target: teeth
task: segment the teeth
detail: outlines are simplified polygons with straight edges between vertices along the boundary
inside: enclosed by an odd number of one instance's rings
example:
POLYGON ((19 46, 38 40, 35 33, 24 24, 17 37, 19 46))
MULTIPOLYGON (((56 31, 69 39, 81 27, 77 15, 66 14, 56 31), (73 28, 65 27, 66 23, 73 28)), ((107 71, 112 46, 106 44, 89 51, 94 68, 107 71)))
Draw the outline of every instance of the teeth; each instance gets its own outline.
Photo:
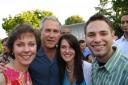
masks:
POLYGON ((31 57, 29 56, 24 56, 24 59, 29 59, 31 57))
POLYGON ((94 46, 94 48, 101 48, 105 46, 101 45, 103 46, 99 45, 101 46, 97 45, 99 46, 94 46))
POLYGON ((64 56, 69 57, 71 55, 66 55, 68 54, 64 55, 64 56))

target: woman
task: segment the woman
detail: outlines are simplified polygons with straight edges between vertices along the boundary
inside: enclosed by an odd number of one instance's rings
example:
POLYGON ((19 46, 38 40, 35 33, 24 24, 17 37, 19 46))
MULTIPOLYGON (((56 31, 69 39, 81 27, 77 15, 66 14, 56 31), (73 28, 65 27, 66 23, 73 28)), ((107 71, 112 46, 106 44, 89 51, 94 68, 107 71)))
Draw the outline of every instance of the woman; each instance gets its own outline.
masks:
POLYGON ((4 66, 7 68, 3 73, 0 73, 0 85, 32 85, 32 82, 30 76, 28 72, 28 67, 31 62, 32 62, 35 57, 37 49, 37 40, 36 36, 37 37, 35 32, 31 25, 25 24, 21 24, 17 26, 16 25, 15 29, 14 29, 9 37, 8 42, 8 47, 10 51, 10 56, 13 60, 9 63, 4 66))
POLYGON ((90 85, 91 77, 90 79, 91 64, 87 63, 86 61, 82 61, 83 54, 82 53, 80 49, 79 43, 75 36, 74 36, 71 34, 64 34, 66 35, 62 35, 58 43, 57 53, 56 54, 58 57, 59 64, 57 65, 59 65, 60 73, 61 85, 90 85))

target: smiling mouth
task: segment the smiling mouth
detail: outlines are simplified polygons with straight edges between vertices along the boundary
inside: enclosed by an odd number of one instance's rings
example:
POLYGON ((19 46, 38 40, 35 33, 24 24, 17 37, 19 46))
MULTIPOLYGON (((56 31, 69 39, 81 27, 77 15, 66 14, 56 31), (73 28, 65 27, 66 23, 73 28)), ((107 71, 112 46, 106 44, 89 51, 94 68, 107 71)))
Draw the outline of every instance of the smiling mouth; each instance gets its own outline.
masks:
POLYGON ((104 47, 106 45, 94 45, 91 47, 99 48, 100 47, 104 47))
POLYGON ((100 49, 101 51, 103 47, 104 49, 105 45, 93 45, 92 47, 96 50, 100 51, 100 49))
POLYGON ((31 55, 23 55, 24 58, 27 59, 31 57, 31 55))

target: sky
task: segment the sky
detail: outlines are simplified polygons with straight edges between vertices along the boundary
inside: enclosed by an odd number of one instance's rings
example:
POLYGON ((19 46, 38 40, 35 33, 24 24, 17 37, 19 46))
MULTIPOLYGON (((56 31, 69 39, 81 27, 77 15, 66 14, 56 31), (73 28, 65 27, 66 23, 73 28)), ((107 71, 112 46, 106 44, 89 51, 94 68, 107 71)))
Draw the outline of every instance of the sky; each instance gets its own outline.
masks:
POLYGON ((2 25, 1 27, 2 22, 2 18, 5 18, 9 16, 9 15, 14 16, 17 14, 22 12, 23 11, 39 9, 40 10, 44 10, 53 12, 54 15, 57 16, 61 23, 64 24, 65 19, 66 19, 70 16, 74 15, 78 15, 82 17, 85 21, 87 21, 89 17, 93 15, 95 12, 96 14, 95 7, 97 7, 99 4, 99 0, 1 0, 0 3, 0 13, 1 11, 0 16, 0 38, 2 38, 6 37, 6 35, 5 31, 2 30, 2 25))

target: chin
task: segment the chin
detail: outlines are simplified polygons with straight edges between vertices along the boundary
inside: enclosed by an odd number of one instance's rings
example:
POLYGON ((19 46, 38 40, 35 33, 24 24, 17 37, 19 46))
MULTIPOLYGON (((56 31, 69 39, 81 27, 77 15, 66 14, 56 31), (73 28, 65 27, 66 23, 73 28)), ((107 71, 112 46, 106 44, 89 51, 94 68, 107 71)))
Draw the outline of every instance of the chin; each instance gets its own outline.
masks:
POLYGON ((23 62, 23 65, 28 66, 32 63, 30 62, 23 62))

